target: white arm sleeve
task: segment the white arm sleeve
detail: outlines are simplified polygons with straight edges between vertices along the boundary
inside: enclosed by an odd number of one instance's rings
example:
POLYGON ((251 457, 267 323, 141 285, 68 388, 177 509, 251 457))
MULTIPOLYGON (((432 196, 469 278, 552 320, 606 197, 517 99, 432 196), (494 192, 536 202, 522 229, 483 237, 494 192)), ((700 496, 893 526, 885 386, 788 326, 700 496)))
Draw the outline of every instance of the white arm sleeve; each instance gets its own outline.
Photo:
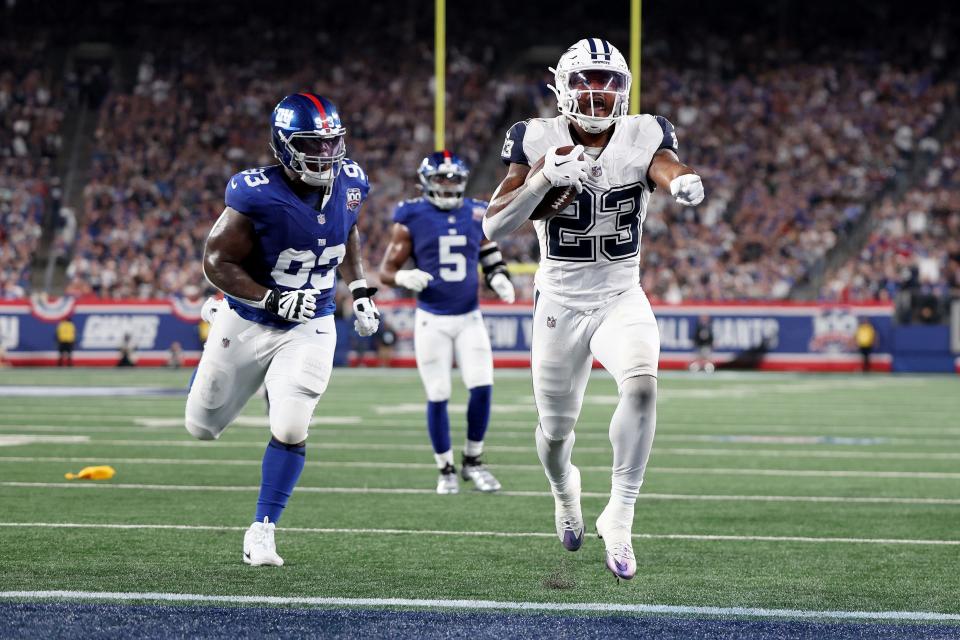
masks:
POLYGON ((517 229, 528 220, 534 209, 543 199, 552 185, 540 172, 535 175, 520 188, 520 193, 503 209, 494 216, 485 216, 482 223, 484 233, 487 238, 494 241, 501 240, 517 229))

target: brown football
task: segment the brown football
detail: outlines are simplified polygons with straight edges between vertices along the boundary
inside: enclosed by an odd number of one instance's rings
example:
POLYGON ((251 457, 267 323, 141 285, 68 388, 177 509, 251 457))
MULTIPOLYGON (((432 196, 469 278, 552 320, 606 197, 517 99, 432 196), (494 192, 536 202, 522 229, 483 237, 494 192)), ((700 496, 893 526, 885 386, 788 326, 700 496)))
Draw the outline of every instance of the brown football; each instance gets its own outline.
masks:
MULTIPOLYGON (((551 187, 543 199, 535 208, 529 219, 534 220, 540 220, 555 214, 567 208, 573 201, 577 194, 575 187, 551 187)), ((542 170, 545 160, 545 155, 532 165, 526 179, 528 180, 538 172, 542 170)), ((557 148, 557 154, 568 154, 574 147, 569 145, 557 148)), ((579 157, 583 159, 583 154, 579 157)))

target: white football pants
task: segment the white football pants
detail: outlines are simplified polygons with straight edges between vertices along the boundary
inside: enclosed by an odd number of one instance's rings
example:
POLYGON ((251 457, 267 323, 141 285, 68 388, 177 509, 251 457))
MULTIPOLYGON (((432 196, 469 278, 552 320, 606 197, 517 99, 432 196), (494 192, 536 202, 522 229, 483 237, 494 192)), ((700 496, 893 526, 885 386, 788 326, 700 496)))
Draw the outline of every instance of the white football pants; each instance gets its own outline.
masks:
POLYGON ((326 389, 330 377, 336 340, 336 331, 333 316, 317 318, 287 331, 272 328, 243 319, 224 303, 216 315, 186 402, 185 421, 187 430, 198 439, 216 439, 240 412, 250 397, 265 383, 269 400, 269 418, 271 433, 278 440, 287 444, 297 444, 306 439, 310 421, 317 402, 326 389))
POLYGON ((493 384, 493 371, 492 352, 488 333, 479 310, 460 315, 436 315, 418 308, 415 314, 415 353, 418 370, 425 389, 428 401, 433 402, 448 400, 451 393, 451 371, 455 356, 466 389, 493 384))
POLYGON ((637 494, 652 445, 655 423, 656 380, 660 343, 657 323, 644 291, 638 286, 615 297, 602 307, 587 311, 575 311, 563 306, 544 295, 539 295, 534 313, 531 358, 534 393, 539 416, 539 426, 536 434, 538 453, 554 488, 562 491, 569 469, 574 427, 578 419, 594 356, 617 380, 620 399, 610 427, 610 438, 614 451, 614 493, 637 494))

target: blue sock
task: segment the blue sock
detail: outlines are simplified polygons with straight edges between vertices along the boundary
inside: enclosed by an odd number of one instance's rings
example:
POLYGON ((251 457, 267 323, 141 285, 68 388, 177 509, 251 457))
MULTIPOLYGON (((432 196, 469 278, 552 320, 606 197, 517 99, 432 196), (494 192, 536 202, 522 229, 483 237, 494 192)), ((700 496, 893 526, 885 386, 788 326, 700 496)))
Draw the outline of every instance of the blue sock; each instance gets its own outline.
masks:
POLYGON ((471 387, 467 411, 467 439, 476 442, 483 442, 488 426, 491 408, 492 392, 492 385, 471 387))
POLYGON ((277 523, 299 478, 305 463, 305 446, 287 445, 271 437, 263 457, 261 487, 257 504, 255 522, 262 522, 265 516, 272 522, 277 523))
POLYGON ((428 402, 427 407, 427 418, 428 430, 435 453, 439 454, 447 452, 451 449, 449 417, 448 419, 447 404, 447 400, 436 402, 428 402))

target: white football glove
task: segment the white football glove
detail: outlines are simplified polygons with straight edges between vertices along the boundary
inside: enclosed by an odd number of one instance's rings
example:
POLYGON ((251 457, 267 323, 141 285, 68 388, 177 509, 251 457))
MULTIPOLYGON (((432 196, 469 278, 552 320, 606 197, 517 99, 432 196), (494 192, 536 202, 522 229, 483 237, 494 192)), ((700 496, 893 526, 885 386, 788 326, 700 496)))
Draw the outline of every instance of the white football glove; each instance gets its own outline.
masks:
POLYGON ((511 304, 515 301, 515 289, 510 279, 503 273, 495 273, 490 279, 488 283, 502 301, 511 304))
POLYGON ((212 325, 216 317, 221 301, 222 300, 212 296, 206 299, 200 310, 200 316, 203 321, 211 325, 212 325))
POLYGON ((689 206, 697 206, 704 198, 705 192, 701 177, 695 174, 684 174, 672 180, 670 184, 671 193, 679 204, 689 206))
POLYGON ((415 292, 420 292, 424 290, 433 279, 433 275, 418 269, 400 270, 395 273, 395 281, 397 285, 415 292))
POLYGON ((361 297, 354 300, 353 305, 354 317, 355 315, 354 327, 357 333, 362 337, 366 337, 372 335, 377 332, 380 322, 380 315, 376 306, 371 297, 361 297))
POLYGON ((588 178, 588 163, 585 156, 583 160, 579 158, 584 152, 583 145, 576 145, 567 155, 557 155, 557 147, 550 147, 545 155, 542 175, 555 187, 573 186, 579 194, 583 188, 583 182, 588 178))
POLYGON ((275 289, 268 293, 264 301, 264 308, 269 311, 286 320, 303 324, 314 318, 316 307, 316 296, 321 292, 315 289, 287 291, 283 292, 275 289))

